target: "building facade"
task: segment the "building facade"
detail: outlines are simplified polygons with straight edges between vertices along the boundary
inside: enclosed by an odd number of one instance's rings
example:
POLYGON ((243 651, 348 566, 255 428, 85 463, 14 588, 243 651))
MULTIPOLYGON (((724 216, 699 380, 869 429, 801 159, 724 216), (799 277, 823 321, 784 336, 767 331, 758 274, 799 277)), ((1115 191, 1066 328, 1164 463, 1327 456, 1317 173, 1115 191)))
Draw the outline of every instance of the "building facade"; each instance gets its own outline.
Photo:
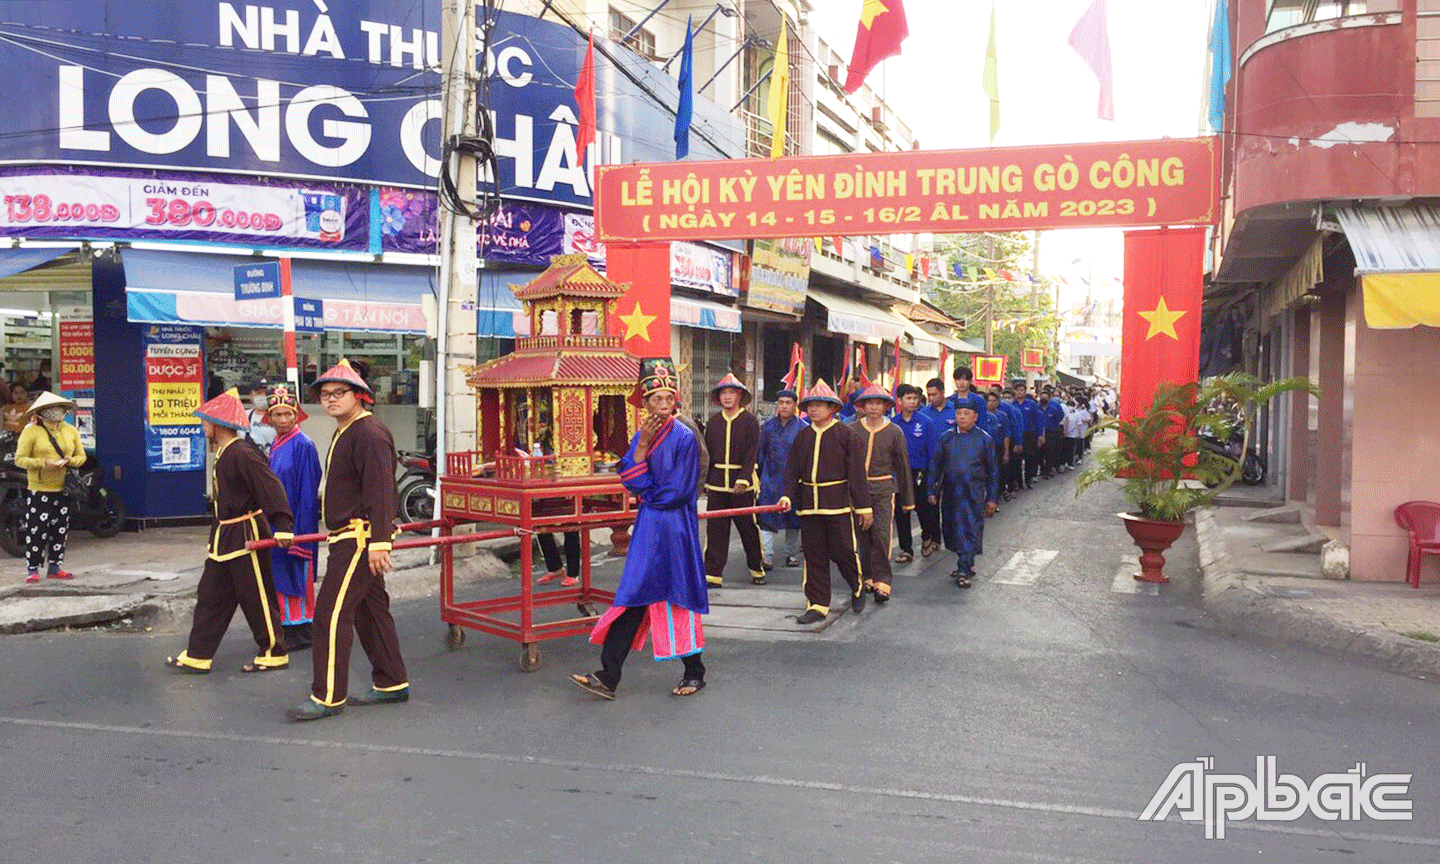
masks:
MULTIPOLYGON (((1433 275, 1440 271, 1440 85, 1440 3, 1435 0, 1375 0, 1318 4, 1289 0, 1228 0, 1233 75, 1226 92, 1223 221, 1212 242, 1213 278, 1207 289, 1206 371, 1246 368, 1268 377, 1306 376, 1321 388, 1321 397, 1287 396, 1261 417, 1262 444, 1269 454, 1272 480, 1288 500, 1305 504, 1316 525, 1349 546, 1352 579, 1397 580, 1404 578, 1408 543, 1392 516, 1395 507, 1409 500, 1440 500, 1440 438, 1423 392, 1427 371, 1440 366, 1440 290, 1433 275)), ((1440 578, 1432 563, 1424 571, 1427 582, 1440 578)))

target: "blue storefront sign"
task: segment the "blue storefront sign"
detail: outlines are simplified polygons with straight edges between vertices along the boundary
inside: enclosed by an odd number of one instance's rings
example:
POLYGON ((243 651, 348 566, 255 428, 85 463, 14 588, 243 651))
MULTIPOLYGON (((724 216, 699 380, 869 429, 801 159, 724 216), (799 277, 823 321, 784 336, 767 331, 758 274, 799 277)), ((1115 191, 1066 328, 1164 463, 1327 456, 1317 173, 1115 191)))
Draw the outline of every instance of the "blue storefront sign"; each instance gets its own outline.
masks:
MULTIPOLYGON (((431 189, 439 172, 442 102, 439 76, 441 0, 354 0, 328 4, 305 0, 274 0, 266 4, 156 0, 138 8, 128 0, 68 0, 64 3, 5 3, 5 38, 0 40, 0 95, 8 109, 0 117, 0 164, 50 163, 115 165, 308 178, 336 178, 381 185, 431 189)), ((574 86, 585 54, 586 38, 563 24, 500 11, 485 60, 499 166, 498 190, 502 196, 589 208, 591 164, 669 159, 678 92, 674 80, 629 50, 597 38, 596 78, 601 84, 597 142, 589 164, 576 154, 574 86)), ((743 155, 743 128, 721 107, 705 99, 696 100, 692 156, 703 159, 743 155)), ((326 206, 316 201, 317 232, 326 206)))
POLYGON ((281 267, 278 261, 238 265, 234 266, 234 296, 237 301, 264 299, 281 296, 281 267))

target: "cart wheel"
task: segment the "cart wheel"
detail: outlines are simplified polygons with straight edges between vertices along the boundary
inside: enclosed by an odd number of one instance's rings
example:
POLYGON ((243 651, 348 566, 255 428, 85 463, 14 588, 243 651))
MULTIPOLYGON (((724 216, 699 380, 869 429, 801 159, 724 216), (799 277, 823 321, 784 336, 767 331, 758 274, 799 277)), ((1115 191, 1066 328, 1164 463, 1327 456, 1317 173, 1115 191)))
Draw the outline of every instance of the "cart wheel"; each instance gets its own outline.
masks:
POLYGON ((522 671, 528 673, 537 670, 541 664, 541 657, 540 650, 537 644, 533 643, 525 643, 522 647, 522 651, 520 657, 520 667, 522 671))
POLYGON ((457 650, 465 644, 466 637, 465 630, 458 625, 450 624, 448 629, 447 640, 447 645, 451 651, 457 650))

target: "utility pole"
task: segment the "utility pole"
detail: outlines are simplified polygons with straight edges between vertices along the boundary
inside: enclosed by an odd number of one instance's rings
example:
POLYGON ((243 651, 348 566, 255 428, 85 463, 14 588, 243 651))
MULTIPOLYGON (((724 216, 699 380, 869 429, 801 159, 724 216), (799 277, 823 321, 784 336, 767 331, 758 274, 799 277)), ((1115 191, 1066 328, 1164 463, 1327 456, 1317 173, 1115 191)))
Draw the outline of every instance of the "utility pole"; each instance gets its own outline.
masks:
MULTIPOLYGON (((436 453, 437 476, 444 476, 445 454, 476 449, 476 399, 467 381, 463 367, 476 362, 476 302, 478 290, 477 223, 472 217, 442 206, 442 241, 437 322, 436 453)), ((467 0, 445 0, 442 19, 444 122, 445 141, 451 142, 476 136, 477 96, 474 77, 477 44, 474 2, 467 0)), ((476 158, 453 147, 449 161, 441 169, 450 173, 461 200, 474 213, 478 186, 476 158)), ((441 500, 436 489, 437 519, 441 500)))
MULTIPOLYGON (((994 355, 994 326, 995 288, 993 279, 987 279, 985 318, 985 349, 987 355, 994 355)), ((987 263, 995 263, 995 239, 993 235, 986 233, 986 257, 987 263)))

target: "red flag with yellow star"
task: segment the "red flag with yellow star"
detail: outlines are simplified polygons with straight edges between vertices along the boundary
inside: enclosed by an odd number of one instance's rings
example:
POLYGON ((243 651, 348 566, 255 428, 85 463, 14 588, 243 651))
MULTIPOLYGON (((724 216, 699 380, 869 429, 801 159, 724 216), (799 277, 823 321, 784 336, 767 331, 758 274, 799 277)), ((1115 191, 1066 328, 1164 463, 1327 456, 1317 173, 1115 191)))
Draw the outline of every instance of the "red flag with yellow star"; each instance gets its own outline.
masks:
POLYGON ((609 322, 609 335, 621 337, 624 348, 639 358, 667 357, 671 355, 670 336, 671 313, 670 306, 670 243, 614 243, 606 246, 607 278, 616 283, 628 283, 630 287, 620 299, 616 314, 609 322))
POLYGON ((853 93, 860 88, 866 76, 883 60, 901 53, 901 44, 908 35, 908 26, 902 0, 864 0, 857 32, 857 36, 844 88, 846 93, 853 93))
POLYGON ((1158 383, 1194 383, 1198 376, 1206 228, 1197 228, 1125 231, 1124 307, 1120 391, 1121 418, 1130 419, 1148 410, 1158 383))

